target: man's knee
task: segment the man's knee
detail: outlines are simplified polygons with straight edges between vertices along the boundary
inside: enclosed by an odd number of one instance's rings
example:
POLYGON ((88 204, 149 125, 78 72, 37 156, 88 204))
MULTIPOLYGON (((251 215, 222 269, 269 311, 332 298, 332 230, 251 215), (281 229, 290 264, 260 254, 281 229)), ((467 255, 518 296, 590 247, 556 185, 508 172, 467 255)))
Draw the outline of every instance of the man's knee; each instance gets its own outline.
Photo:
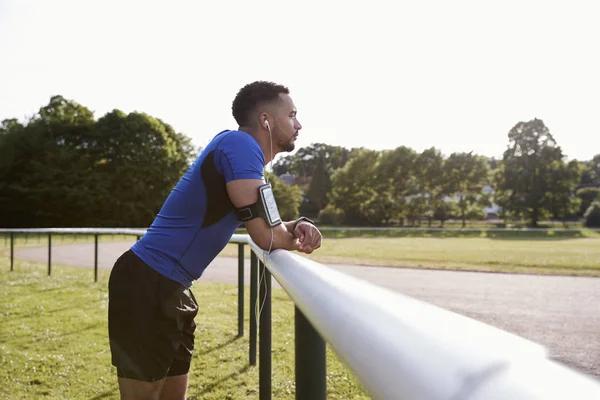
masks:
POLYGON ((121 400, 159 400, 160 398, 161 390, 165 382, 165 379, 153 382, 149 382, 119 377, 118 379, 120 392, 121 396, 121 400))
POLYGON ((160 400, 185 400, 188 386, 188 374, 183 375, 175 376, 170 376, 166 378, 165 382, 161 389, 160 400))

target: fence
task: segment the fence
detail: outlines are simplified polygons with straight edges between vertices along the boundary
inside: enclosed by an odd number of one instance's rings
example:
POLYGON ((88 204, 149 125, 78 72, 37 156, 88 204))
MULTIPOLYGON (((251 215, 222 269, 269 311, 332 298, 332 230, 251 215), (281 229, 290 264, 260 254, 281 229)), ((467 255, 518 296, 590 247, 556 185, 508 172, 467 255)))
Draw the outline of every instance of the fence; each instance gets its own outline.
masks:
MULTIPOLYGON (((230 242, 238 244, 238 335, 243 337, 244 283, 244 245, 251 247, 250 274, 250 301, 253 306, 259 295, 258 281, 265 283, 260 285, 260 299, 264 301, 259 322, 250 306, 249 358, 251 365, 256 365, 257 349, 259 357, 259 400, 271 399, 271 275, 275 278, 295 303, 296 399, 322 400, 326 398, 326 342, 338 354, 374 399, 421 400, 467 400, 600 399, 600 382, 550 360, 544 348, 527 340, 463 316, 393 292, 342 273, 291 252, 276 250, 267 256, 247 235, 233 235, 230 242)), ((93 234, 95 238, 95 280, 97 276, 98 236, 120 234, 142 236, 146 230, 126 229, 34 229, 12 230, 0 229, 0 233, 9 233, 11 240, 11 270, 13 269, 14 235, 21 233, 48 234, 48 273, 51 274, 51 234, 93 234)))

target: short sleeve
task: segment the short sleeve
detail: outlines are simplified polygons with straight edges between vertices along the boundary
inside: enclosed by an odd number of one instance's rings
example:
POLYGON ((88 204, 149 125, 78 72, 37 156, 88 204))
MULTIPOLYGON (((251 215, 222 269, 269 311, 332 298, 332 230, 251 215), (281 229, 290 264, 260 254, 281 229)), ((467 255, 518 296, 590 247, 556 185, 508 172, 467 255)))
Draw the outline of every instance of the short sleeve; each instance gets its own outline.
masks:
POLYGON ((260 146, 256 140, 249 134, 241 131, 235 131, 227 134, 220 142, 216 150, 216 167, 225 177, 225 182, 241 179, 263 179, 264 161, 264 155, 260 146))

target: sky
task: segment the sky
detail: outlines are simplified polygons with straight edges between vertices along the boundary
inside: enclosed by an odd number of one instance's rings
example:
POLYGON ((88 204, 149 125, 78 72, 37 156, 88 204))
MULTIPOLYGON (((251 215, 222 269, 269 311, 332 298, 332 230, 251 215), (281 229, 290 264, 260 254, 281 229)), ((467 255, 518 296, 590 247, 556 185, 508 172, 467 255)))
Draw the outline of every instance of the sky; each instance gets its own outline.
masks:
POLYGON ((467 1, 463 0, 379 1, 250 1, 0 0, 0 118, 26 119, 48 103, 51 96, 59 94, 91 109, 97 119, 113 109, 144 112, 161 119, 192 138, 194 146, 205 146, 218 131, 237 128, 231 113, 231 101, 242 86, 256 80, 269 80, 289 86, 303 128, 295 148, 319 142, 351 148, 391 149, 403 145, 419 151, 436 146, 445 156, 458 151, 470 151, 490 157, 501 157, 508 144, 508 132, 517 122, 541 118, 569 159, 588 160, 600 152, 600 22, 600 1, 467 1))

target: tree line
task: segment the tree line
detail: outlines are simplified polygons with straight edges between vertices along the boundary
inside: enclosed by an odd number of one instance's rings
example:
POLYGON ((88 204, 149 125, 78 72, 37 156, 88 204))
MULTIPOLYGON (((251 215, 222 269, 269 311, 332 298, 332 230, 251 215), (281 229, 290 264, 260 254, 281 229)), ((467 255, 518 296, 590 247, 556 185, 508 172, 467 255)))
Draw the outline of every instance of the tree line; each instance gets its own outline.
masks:
MULTIPOLYGON (((15 119, 5 119, 0 124, 0 227, 9 228, 50 227, 147 227, 153 220, 171 190, 198 154, 189 137, 176 131, 164 121, 144 113, 134 112, 127 114, 119 110, 113 110, 96 120, 90 110, 84 106, 61 96, 54 96, 37 113, 22 123, 15 119)), ((301 190, 278 182, 273 182, 275 193, 283 204, 281 214, 289 219, 296 217, 302 197, 301 190)))
POLYGON ((501 159, 490 158, 469 152, 455 152, 446 157, 435 147, 418 152, 404 145, 392 150, 377 151, 364 148, 351 149, 319 143, 299 149, 297 153, 281 158, 274 166, 274 171, 278 176, 291 175, 307 194, 300 211, 304 214, 319 217, 320 221, 332 224, 363 225, 418 225, 424 218, 430 227, 433 221, 440 221, 442 226, 447 219, 456 218, 462 220, 462 227, 469 220, 485 218, 484 209, 494 204, 500 208, 499 217, 505 220, 526 221, 531 227, 546 219, 573 220, 585 219, 587 226, 600 226, 600 154, 587 161, 572 160, 568 161, 543 121, 536 119, 517 123, 508 133, 508 145, 501 159))
MULTIPOLYGON (((516 124, 508 133, 509 145, 500 161, 468 152, 444 156, 435 147, 419 153, 405 145, 392 150, 376 151, 364 148, 349 149, 318 143, 299 149, 296 153, 279 158, 274 164, 270 178, 283 219, 292 219, 301 214, 320 219, 320 223, 356 225, 415 225, 424 218, 431 224, 436 220, 442 223, 452 217, 464 220, 484 218, 483 209, 493 203, 503 208, 501 217, 528 219, 532 225, 545 218, 597 220, 599 212, 600 154, 587 161, 567 161, 543 121, 535 120, 516 124), (293 178, 294 184, 284 183, 293 178)), ((55 96, 34 115, 23 122, 9 118, 0 123, 0 226, 12 228, 41 227, 144 227, 149 225, 173 187, 198 154, 189 137, 176 131, 162 120, 140 112, 125 113, 115 109, 96 120, 89 108, 60 96, 55 96)))
POLYGON ((4 120, 0 126, 0 222, 3 227, 74 227, 78 226, 101 227, 133 227, 146 226, 153 218, 175 182, 187 167, 195 155, 190 139, 159 119, 143 113, 126 114, 115 109, 97 120, 88 108, 59 96, 54 96, 46 106, 24 123, 12 119, 4 120))

